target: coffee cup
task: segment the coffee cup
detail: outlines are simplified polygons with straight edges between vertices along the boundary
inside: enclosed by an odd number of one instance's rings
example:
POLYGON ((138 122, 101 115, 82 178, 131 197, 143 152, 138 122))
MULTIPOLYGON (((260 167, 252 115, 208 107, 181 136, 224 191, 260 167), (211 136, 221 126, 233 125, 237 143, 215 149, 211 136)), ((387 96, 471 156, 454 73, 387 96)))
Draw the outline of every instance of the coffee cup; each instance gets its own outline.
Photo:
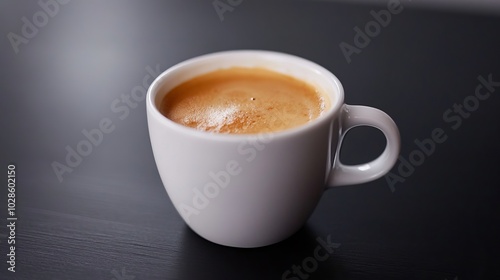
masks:
POLYGON ((324 192, 332 187, 359 184, 375 180, 386 174, 396 162, 400 148, 400 138, 397 126, 387 114, 372 107, 348 105, 344 103, 344 90, 339 80, 329 71, 320 65, 299 57, 278 52, 254 50, 237 50, 207 54, 187 60, 169 68, 154 80, 147 93, 147 115, 151 144, 158 171, 169 198, 180 215, 190 228, 203 238, 218 244, 234 247, 248 248, 265 246, 284 240, 302 227, 314 210, 324 192), (302 125, 284 130, 250 134, 231 134, 211 133, 184 126, 169 119, 160 112, 159 107, 166 94, 180 84, 207 73, 232 67, 258 67, 284 74, 303 81, 315 87, 329 98, 330 106, 318 117, 302 125), (355 165, 345 165, 338 159, 342 141, 349 129, 358 126, 369 126, 379 129, 385 136, 386 146, 383 152, 371 162, 355 165))

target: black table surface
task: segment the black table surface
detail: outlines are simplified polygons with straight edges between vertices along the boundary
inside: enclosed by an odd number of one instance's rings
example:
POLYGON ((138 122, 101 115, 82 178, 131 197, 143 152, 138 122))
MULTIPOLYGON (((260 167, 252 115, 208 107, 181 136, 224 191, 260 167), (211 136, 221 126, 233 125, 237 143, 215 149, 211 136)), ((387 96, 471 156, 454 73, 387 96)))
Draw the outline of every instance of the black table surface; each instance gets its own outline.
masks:
MULTIPOLYGON (((499 279, 500 275, 500 121, 500 16, 495 9, 478 10, 432 9, 404 0, 399 5, 393 0, 389 20, 386 5, 351 4, 327 1, 117 1, 43 1, 4 1, 0 4, 1 114, 0 167, 2 176, 0 190, 0 279, 91 279, 114 280, 183 279, 499 279), (208 242, 190 230, 175 210, 161 182, 153 157, 148 134, 144 101, 138 92, 152 81, 147 79, 186 59, 207 53, 234 49, 264 49, 294 54, 319 63, 334 73, 342 81, 346 94, 346 103, 377 107, 391 115, 399 126, 402 142, 401 155, 390 175, 369 183, 327 190, 306 225, 292 237, 275 245, 254 249, 229 248, 208 242), (90 148, 77 145, 86 139, 85 133, 97 128, 102 120, 109 120, 115 129, 90 148), (16 165, 15 211, 9 217, 7 172, 10 164, 16 165), (338 244, 325 261, 313 259, 319 239, 338 244), (55 162, 66 165, 68 150, 79 148, 87 154, 60 171, 60 179, 54 169, 55 162), (8 270, 12 243, 15 237, 15 273, 8 270), (136 99, 129 98, 135 90, 136 99)), ((382 134, 374 128, 355 128, 346 137, 341 157, 344 162, 352 164, 368 161, 380 153, 385 144, 382 134)))

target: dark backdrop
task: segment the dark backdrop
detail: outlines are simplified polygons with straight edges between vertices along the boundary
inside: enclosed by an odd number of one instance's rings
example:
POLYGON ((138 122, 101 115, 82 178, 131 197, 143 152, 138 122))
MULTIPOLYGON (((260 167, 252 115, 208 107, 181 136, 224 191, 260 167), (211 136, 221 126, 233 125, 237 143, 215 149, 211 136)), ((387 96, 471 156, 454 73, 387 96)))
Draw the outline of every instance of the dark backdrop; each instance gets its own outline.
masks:
MULTIPOLYGON (((2 1, 0 5, 0 57, 1 64, 0 87, 0 166, 2 175, 0 189, 0 279, 100 279, 104 280, 189 279, 498 279, 500 259, 499 163, 500 151, 500 16, 492 10, 470 12, 463 10, 429 9, 404 0, 387 12, 387 2, 376 5, 307 1, 84 1, 43 0, 37 1, 2 1), (171 204, 157 173, 148 137, 144 102, 126 98, 149 82, 143 79, 186 59, 203 54, 230 49, 266 49, 294 54, 319 63, 334 73, 343 82, 347 103, 368 105, 382 109, 394 118, 400 129, 402 140, 401 157, 389 176, 363 185, 337 188, 326 192, 313 215, 302 230, 286 241, 260 249, 234 249, 213 244, 200 238, 185 225, 171 204), (74 159, 58 179, 53 165, 66 164, 66 157, 103 119, 114 126, 81 160, 74 159), (16 165, 16 211, 9 217, 7 173, 9 163, 16 165), (311 262, 319 238, 339 244, 325 261, 311 262), (10 249, 7 217, 15 218, 15 273, 8 271, 10 249), (346 57, 341 48, 351 53, 346 57)), ((346 163, 360 163, 375 157, 384 147, 383 135, 375 129, 357 127, 348 136, 341 157, 346 163)))

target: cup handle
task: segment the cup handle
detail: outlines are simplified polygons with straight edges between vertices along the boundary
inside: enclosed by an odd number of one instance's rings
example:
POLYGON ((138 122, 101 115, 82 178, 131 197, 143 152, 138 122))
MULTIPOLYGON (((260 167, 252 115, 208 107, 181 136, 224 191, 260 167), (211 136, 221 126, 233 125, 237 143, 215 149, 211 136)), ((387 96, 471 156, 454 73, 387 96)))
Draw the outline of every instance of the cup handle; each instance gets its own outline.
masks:
POLYGON ((341 134, 333 166, 327 181, 327 187, 332 187, 359 184, 377 179, 389 172, 396 162, 400 151, 400 136, 399 131, 395 123, 387 114, 380 110, 371 107, 348 105, 344 105, 341 115, 341 134), (352 128, 359 126, 370 126, 379 129, 384 135, 386 139, 386 147, 379 157, 367 163, 356 165, 345 165, 340 162, 339 155, 343 140, 347 132, 352 128))

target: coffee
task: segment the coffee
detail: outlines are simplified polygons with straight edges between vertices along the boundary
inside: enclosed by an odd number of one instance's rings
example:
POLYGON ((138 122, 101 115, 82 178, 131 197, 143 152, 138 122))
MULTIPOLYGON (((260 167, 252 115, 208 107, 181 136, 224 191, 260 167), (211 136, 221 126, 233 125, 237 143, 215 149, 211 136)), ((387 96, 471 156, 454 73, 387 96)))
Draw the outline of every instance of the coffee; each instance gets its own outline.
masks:
POLYGON ((241 134, 249 134, 270 132, 283 130, 302 125, 318 117, 331 106, 329 98, 307 83, 293 77, 262 68, 252 68, 234 67, 214 71, 194 78, 177 86, 167 93, 161 103, 160 108, 161 113, 174 122, 203 131, 218 133, 241 134))

